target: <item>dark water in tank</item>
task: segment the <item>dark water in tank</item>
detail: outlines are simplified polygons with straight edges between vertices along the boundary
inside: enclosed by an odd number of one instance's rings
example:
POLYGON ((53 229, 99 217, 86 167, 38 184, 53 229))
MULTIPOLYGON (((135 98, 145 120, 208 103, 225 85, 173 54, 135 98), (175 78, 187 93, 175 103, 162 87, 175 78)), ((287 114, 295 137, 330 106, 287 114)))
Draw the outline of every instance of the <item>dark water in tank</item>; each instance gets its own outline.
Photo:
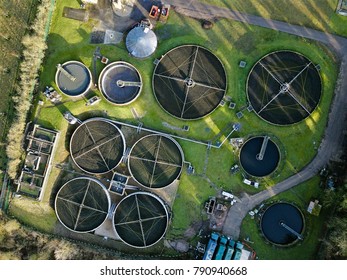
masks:
POLYGON ((73 82, 66 76, 61 72, 59 70, 57 79, 58 85, 61 91, 70 96, 77 96, 81 94, 86 91, 90 84, 91 78, 88 70, 87 67, 82 64, 77 63, 73 62, 66 63, 63 67, 67 72, 76 78, 73 82))
POLYGON ((140 78, 135 69, 130 68, 132 67, 119 65, 109 69, 103 77, 102 82, 103 91, 106 95, 107 99, 117 104, 123 104, 127 103, 131 101, 139 94, 140 88, 136 86, 129 86, 121 87, 117 86, 116 81, 119 80, 133 82, 140 82, 140 78))
POLYGON ((290 204, 286 203, 276 203, 271 206, 267 209, 263 215, 261 222, 261 226, 263 233, 268 240, 274 243, 282 245, 286 245, 291 243, 295 241, 297 237, 279 224, 282 222, 300 234, 302 233, 304 224, 301 212, 294 206, 290 204))
POLYGON ((264 137, 255 137, 246 142, 243 146, 240 153, 240 161, 242 166, 248 174, 253 176, 260 177, 266 176, 273 172, 277 168, 280 158, 280 154, 278 148, 274 142, 269 139, 265 152, 264 156, 262 160, 258 160, 257 157, 261 149, 264 137))

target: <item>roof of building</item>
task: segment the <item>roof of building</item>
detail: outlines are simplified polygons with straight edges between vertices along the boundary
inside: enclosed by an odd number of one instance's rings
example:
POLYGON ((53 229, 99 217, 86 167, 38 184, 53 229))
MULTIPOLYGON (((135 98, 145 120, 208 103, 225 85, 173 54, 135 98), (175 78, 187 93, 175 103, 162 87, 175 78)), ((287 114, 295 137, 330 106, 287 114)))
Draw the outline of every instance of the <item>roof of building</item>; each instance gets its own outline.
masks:
POLYGON ((138 27, 133 28, 128 34, 126 38, 126 46, 130 54, 135 57, 140 58, 144 58, 150 56, 155 50, 157 46, 157 38, 155 34, 152 30, 147 27, 140 26, 136 26, 138 27))

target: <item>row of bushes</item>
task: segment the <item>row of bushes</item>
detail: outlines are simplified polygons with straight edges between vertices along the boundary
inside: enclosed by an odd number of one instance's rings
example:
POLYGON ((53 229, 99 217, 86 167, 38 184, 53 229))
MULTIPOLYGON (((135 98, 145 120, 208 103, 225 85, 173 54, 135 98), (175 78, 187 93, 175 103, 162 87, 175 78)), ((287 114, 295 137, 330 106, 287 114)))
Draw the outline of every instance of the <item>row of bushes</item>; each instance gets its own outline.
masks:
POLYGON ((51 0, 42 0, 40 5, 38 8, 36 18, 27 35, 23 36, 22 43, 24 48, 23 55, 23 59, 20 66, 20 80, 17 86, 15 95, 13 98, 15 106, 16 115, 8 133, 8 142, 6 151, 8 159, 8 174, 13 180, 16 176, 19 165, 21 163, 23 154, 22 144, 27 118, 28 112, 31 106, 32 98, 32 94, 45 53, 47 47, 46 42, 46 29, 50 17, 47 16, 51 7, 51 0))
POLYGON ((68 260, 72 259, 83 260, 100 259, 98 260, 120 259, 120 253, 111 252, 90 246, 88 244, 74 243, 57 236, 45 234, 26 227, 22 225, 15 219, 11 219, 0 211, 0 260, 19 260, 28 259, 51 260, 68 260))

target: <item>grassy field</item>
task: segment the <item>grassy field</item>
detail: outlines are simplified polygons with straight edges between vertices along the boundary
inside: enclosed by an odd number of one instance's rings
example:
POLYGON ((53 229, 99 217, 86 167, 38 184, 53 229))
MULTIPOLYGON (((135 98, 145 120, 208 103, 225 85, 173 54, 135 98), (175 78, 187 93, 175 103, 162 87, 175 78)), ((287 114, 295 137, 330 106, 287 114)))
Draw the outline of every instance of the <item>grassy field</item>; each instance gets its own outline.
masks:
MULTIPOLYGON (((67 109, 82 120, 92 116, 103 116, 132 123, 137 123, 130 110, 134 107, 140 116, 144 126, 174 134, 206 141, 210 140, 223 141, 225 136, 215 139, 215 135, 222 131, 228 123, 241 122, 242 130, 233 136, 249 137, 249 135, 266 134, 273 135, 281 148, 283 162, 279 171, 272 176, 266 178, 261 181, 262 188, 268 187, 292 174, 307 164, 315 154, 314 141, 319 142, 323 134, 337 73, 335 57, 323 46, 297 37, 262 28, 250 26, 227 20, 219 20, 211 31, 202 29, 199 21, 184 17, 172 12, 166 24, 158 24, 155 31, 158 36, 158 48, 154 55, 144 60, 137 60, 129 56, 123 43, 116 46, 101 45, 101 53, 113 61, 122 60, 132 63, 139 71, 144 82, 141 96, 129 106, 115 107, 103 98, 99 104, 87 108, 84 103, 91 95, 103 96, 95 89, 84 98, 73 101, 64 96, 62 104, 55 106, 44 99, 42 95, 35 98, 44 100, 44 106, 36 106, 31 118, 45 127, 60 130, 61 136, 53 164, 65 162, 68 158, 68 139, 64 135, 72 133, 62 115, 67 109), (269 52, 282 49, 288 49, 298 51, 309 57, 316 64, 320 64, 323 88, 323 94, 318 108, 306 121, 287 127, 278 127, 266 123, 252 113, 246 113, 243 119, 238 120, 235 114, 246 102, 246 80, 250 69, 257 60, 269 52), (210 115, 198 121, 180 121, 170 116, 160 109, 152 92, 151 80, 154 67, 153 62, 154 58, 159 57, 172 48, 182 44, 199 44, 213 51, 222 61, 226 69, 228 80, 227 94, 237 103, 237 109, 229 110, 227 106, 221 107, 210 115), (164 126, 163 121, 175 126, 190 125, 189 132, 170 131, 164 126), (238 67, 239 60, 245 60, 248 65, 242 69, 238 67)), ((173 219, 168 236, 174 237, 181 236, 188 226, 205 218, 203 214, 203 206, 208 197, 217 193, 206 179, 210 179, 212 183, 218 187, 238 193, 245 191, 251 193, 257 190, 243 186, 241 173, 231 176, 229 170, 232 164, 238 162, 238 156, 227 142, 219 149, 206 150, 205 146, 196 145, 183 141, 179 141, 184 151, 186 160, 191 162, 195 169, 195 175, 188 175, 183 171, 176 200, 173 206, 173 219)), ((91 21, 84 23, 61 17, 63 6, 78 7, 78 1, 61 0, 57 2, 48 40, 48 49, 40 80, 41 90, 47 85, 56 86, 54 80, 56 65, 72 59, 81 61, 91 68, 92 56, 96 46, 89 44, 89 36, 95 22, 91 21)), ((37 211, 16 202, 11 209, 11 213, 23 221, 30 223, 31 218, 37 211), (22 206, 27 211, 21 211, 22 206)), ((32 225, 50 233, 54 226, 54 218, 49 212, 46 222, 44 218, 33 221, 32 225), (47 226, 40 225, 40 221, 47 224, 47 226)), ((43 202, 48 205, 53 187, 59 176, 60 170, 53 168, 43 202)), ((102 64, 98 63, 98 72, 102 71, 102 64)))
POLYGON ((256 219, 251 219, 249 215, 244 219, 241 230, 240 238, 243 239, 248 238, 255 243, 249 244, 257 253, 258 259, 275 260, 282 260, 287 259, 292 260, 315 259, 318 248, 319 250, 320 239, 324 233, 324 222, 329 216, 329 209, 323 207, 319 217, 313 216, 306 212, 307 207, 310 201, 318 198, 319 200, 324 195, 322 189, 319 185, 320 180, 319 177, 315 177, 310 180, 272 198, 267 202, 276 201, 285 201, 295 203, 303 213, 305 217, 305 226, 304 239, 301 243, 296 244, 289 248, 281 248, 268 244, 262 235, 259 227, 256 222, 256 219))
POLYGON ((28 24, 34 18, 37 1, 29 0, 14 0, 12 1, 0 1, 0 90, 0 118, 0 169, 3 170, 6 168, 6 158, 4 142, 6 141, 7 132, 13 115, 13 105, 11 95, 12 97, 16 81, 22 48, 21 40, 27 30, 28 24))
POLYGON ((326 32, 333 33, 344 36, 347 36, 347 28, 346 30, 347 17, 336 14, 336 10, 338 2, 337 0, 275 0, 261 0, 263 1, 255 0, 200 0, 200 2, 204 2, 208 4, 224 7, 234 10, 263 17, 287 22, 298 25, 309 27, 326 32))
POLYGON ((9 214, 15 217, 22 223, 25 225, 28 225, 37 229, 43 232, 53 233, 54 226, 57 220, 54 210, 46 203, 41 203, 32 199, 23 196, 19 199, 12 200, 10 205, 9 214))
POLYGON ((178 238, 182 237, 182 233, 193 223, 197 223, 207 218, 204 212, 204 202, 208 200, 209 196, 215 196, 215 191, 206 181, 201 178, 194 176, 182 176, 182 179, 176 198, 173 208, 173 218, 168 237, 169 239, 174 237, 178 238))

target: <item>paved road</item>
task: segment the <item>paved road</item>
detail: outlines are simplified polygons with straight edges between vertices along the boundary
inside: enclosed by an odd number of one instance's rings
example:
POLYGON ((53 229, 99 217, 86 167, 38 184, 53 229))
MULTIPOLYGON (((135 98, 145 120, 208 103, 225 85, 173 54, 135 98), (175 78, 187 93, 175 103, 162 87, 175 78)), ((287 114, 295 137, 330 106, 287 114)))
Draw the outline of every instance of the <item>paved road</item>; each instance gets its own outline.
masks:
POLYGON ((230 209, 223 229, 223 233, 231 236, 236 239, 239 237, 241 224, 243 219, 249 211, 253 209, 262 202, 267 199, 306 181, 316 175, 329 161, 333 157, 338 153, 343 141, 343 130, 347 127, 345 126, 347 102, 347 39, 342 37, 304 27, 290 24, 274 20, 266 19, 257 16, 249 15, 223 8, 202 4, 195 0, 165 0, 170 4, 175 6, 176 11, 185 15, 201 19, 226 18, 287 33, 314 40, 326 44, 330 48, 334 50, 341 60, 340 70, 333 101, 330 109, 328 121, 324 137, 315 157, 309 164, 296 174, 277 184, 268 189, 251 196, 245 193, 240 197, 238 202, 230 209))

